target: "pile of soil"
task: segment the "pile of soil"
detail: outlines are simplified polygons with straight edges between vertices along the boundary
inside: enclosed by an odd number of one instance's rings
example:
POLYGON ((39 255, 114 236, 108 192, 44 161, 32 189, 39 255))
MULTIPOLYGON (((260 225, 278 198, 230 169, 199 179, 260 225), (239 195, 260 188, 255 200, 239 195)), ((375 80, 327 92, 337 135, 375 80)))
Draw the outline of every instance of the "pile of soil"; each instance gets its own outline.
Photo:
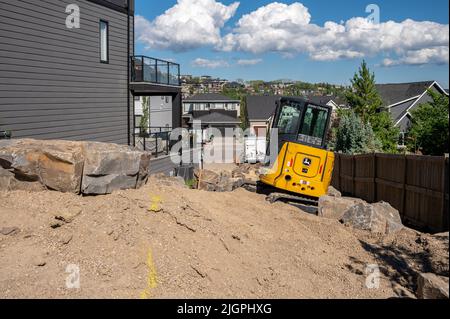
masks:
POLYGON ((313 216, 287 204, 268 204, 263 196, 240 189, 230 193, 213 193, 187 189, 178 179, 151 179, 143 189, 116 192, 107 196, 85 197, 48 191, 37 193, 18 191, 0 193, 0 298, 388 298, 411 294, 414 290, 416 272, 428 269, 448 274, 448 237, 435 237, 406 230, 394 236, 379 238, 345 227, 338 222, 313 216), (367 265, 378 264, 381 270, 381 280, 379 289, 366 288, 367 265), (80 271, 80 289, 67 289, 66 282, 74 268, 74 264, 80 271))

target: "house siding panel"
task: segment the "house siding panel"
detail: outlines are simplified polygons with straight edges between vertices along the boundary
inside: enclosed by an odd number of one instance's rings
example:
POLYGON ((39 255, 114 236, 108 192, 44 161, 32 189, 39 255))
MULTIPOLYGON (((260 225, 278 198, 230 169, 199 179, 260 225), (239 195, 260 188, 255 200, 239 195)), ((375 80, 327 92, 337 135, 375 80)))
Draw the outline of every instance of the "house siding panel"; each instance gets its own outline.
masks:
MULTIPOLYGON (((128 70, 127 28, 127 15, 123 13, 86 0, 0 0, 0 130, 11 130, 14 138, 23 138, 87 140, 128 144, 127 122, 128 92, 127 74, 128 70), (99 24, 100 18, 109 22, 109 64, 100 64, 99 24), (65 11, 67 5, 72 3, 80 6, 80 29, 67 29, 65 23, 67 15, 65 11)), ((130 27, 130 48, 133 55, 133 28, 130 27)))

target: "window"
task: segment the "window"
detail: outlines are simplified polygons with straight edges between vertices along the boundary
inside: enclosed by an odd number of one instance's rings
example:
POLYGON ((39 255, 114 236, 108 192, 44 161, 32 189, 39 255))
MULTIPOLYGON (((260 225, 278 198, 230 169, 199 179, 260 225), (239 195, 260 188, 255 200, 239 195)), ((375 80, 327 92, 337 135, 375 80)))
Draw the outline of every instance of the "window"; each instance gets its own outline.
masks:
POLYGON ((298 137, 299 141, 318 146, 322 145, 325 138, 325 134, 327 126, 329 113, 328 109, 310 104, 307 107, 304 118, 302 127, 300 133, 298 137))
POLYGON ((184 104, 184 111, 185 113, 189 113, 193 111, 193 104, 184 104))
POLYGON ((296 135, 298 131, 299 122, 300 118, 300 109, 298 105, 284 105, 281 110, 279 118, 277 127, 280 134, 292 135, 296 135))
POLYGON ((109 25, 107 21, 101 20, 100 23, 100 59, 102 63, 109 63, 109 25))
POLYGON ((210 109, 213 110, 220 110, 224 109, 224 104, 222 103, 211 103, 210 105, 210 109))

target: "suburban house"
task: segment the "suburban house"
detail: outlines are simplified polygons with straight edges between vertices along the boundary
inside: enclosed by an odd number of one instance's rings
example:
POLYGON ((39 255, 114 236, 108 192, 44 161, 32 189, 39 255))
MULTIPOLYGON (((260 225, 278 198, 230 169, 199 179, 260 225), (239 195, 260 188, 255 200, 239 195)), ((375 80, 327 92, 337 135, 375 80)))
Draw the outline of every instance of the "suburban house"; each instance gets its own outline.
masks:
POLYGON ((338 98, 339 97, 333 96, 310 96, 306 98, 312 102, 317 104, 324 105, 332 107, 333 113, 335 113, 339 109, 344 109, 349 107, 338 98))
POLYGON ((412 114, 411 112, 420 105, 431 101, 431 97, 427 93, 429 89, 434 90, 434 91, 448 96, 448 92, 436 81, 427 81, 423 82, 404 83, 390 84, 379 84, 375 86, 380 94, 383 101, 383 106, 387 108, 396 126, 400 128, 402 139, 401 143, 403 143, 405 135, 408 131, 411 124, 412 114))
MULTIPOLYGON (((201 123, 201 128, 205 130, 212 128, 218 129, 224 137, 226 128, 238 128, 241 122, 240 119, 240 110, 241 102, 238 100, 234 100, 222 95, 214 93, 209 93, 207 94, 199 94, 186 99, 183 102, 183 114, 184 126, 188 128, 193 128, 194 121, 201 123)), ((208 138, 211 136, 207 136, 204 138, 208 138)))
POLYGON ((270 117, 271 118, 275 112, 276 108, 276 103, 282 96, 271 95, 273 96, 246 96, 246 102, 247 116, 250 126, 251 133, 257 136, 265 137, 269 126, 270 117))
MULTIPOLYGON (((263 95, 261 96, 248 96, 246 99, 247 114, 250 125, 250 129, 251 133, 257 136, 266 136, 270 121, 271 118, 275 112, 277 100, 282 97, 278 95, 263 95)), ((306 98, 313 103, 330 106, 333 108, 333 112, 340 108, 345 108, 344 104, 337 102, 339 101, 336 97, 330 96, 311 96, 306 98)))
POLYGON ((141 120, 144 115, 144 108, 145 103, 150 115, 148 120, 147 127, 141 127, 144 129, 149 129, 148 132, 154 132, 161 128, 170 129, 172 128, 173 118, 172 100, 171 100, 170 96, 135 96, 135 120, 137 131, 137 133, 140 128, 141 120))
MULTIPOLYGON (((73 0, 69 1, 53 0, 38 1, 30 0, 0 0, 1 17, 0 22, 0 131, 10 131, 14 138, 57 139, 96 141, 135 145, 135 132, 136 122, 134 104, 135 96, 168 96, 172 109, 170 127, 179 127, 181 123, 181 85, 179 79, 179 65, 170 62, 134 55, 134 0, 73 0)), ((166 121, 159 123, 155 120, 152 124, 165 127, 166 121)))

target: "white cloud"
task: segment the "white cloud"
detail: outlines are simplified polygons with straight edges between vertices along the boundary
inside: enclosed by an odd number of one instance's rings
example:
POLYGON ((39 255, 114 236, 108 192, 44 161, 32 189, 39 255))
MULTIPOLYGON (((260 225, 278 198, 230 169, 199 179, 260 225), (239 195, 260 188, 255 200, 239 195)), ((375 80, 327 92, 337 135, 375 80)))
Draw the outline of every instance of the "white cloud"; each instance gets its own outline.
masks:
POLYGON ((241 66, 250 66, 259 64, 260 63, 264 61, 261 59, 239 59, 238 61, 237 59, 237 64, 241 66))
POLYGON ((279 3, 271 3, 241 18, 232 32, 223 37, 217 48, 226 51, 242 51, 257 54, 268 52, 278 52, 285 56, 291 56, 297 54, 308 54, 313 60, 324 61, 331 61, 341 59, 361 58, 367 56, 394 54, 396 59, 386 59, 384 65, 405 64, 448 63, 449 25, 426 21, 419 22, 408 19, 402 22, 390 21, 378 24, 371 23, 365 18, 357 17, 340 24, 330 21, 321 26, 311 23, 311 16, 307 8, 298 2, 290 5, 279 3))
POLYGON ((408 51, 403 57, 396 59, 392 59, 388 58, 384 59, 382 65, 388 67, 407 64, 408 65, 422 65, 431 63, 436 64, 449 64, 449 47, 436 47, 438 48, 423 49, 415 51, 408 51))
POLYGON ((197 58, 192 62, 192 66, 194 67, 203 68, 208 68, 212 69, 219 68, 225 68, 230 66, 228 62, 224 60, 211 60, 207 59, 197 58))
POLYGON ((233 17, 239 5, 239 1, 227 6, 214 0, 178 0, 177 4, 158 17, 154 21, 149 21, 143 17, 138 15, 135 20, 136 32, 138 41, 142 42, 150 49, 169 49, 177 52, 184 51, 210 45, 215 46, 221 42, 221 36, 220 31, 228 20, 233 17))
MULTIPOLYGON (((362 17, 355 17, 346 21, 333 22, 329 21, 321 25, 314 24, 308 8, 298 2, 287 4, 273 2, 241 17, 233 29, 223 36, 221 32, 227 23, 235 14, 240 2, 225 5, 217 0, 178 0, 177 4, 151 22, 140 16, 136 17, 137 39, 151 49, 165 49, 177 52, 190 50, 208 46, 220 51, 238 51, 259 54, 270 52, 279 52, 285 59, 300 54, 305 54, 315 61, 329 61, 377 56, 386 58, 382 65, 389 66, 404 64, 418 65, 427 63, 448 64, 449 25, 426 21, 415 21, 410 19, 400 22, 391 21, 375 24, 362 17)), ((247 64, 244 59, 239 65, 247 64)), ((258 59, 253 59, 247 66, 258 59)), ((213 67, 218 61, 213 61, 213 67)))

